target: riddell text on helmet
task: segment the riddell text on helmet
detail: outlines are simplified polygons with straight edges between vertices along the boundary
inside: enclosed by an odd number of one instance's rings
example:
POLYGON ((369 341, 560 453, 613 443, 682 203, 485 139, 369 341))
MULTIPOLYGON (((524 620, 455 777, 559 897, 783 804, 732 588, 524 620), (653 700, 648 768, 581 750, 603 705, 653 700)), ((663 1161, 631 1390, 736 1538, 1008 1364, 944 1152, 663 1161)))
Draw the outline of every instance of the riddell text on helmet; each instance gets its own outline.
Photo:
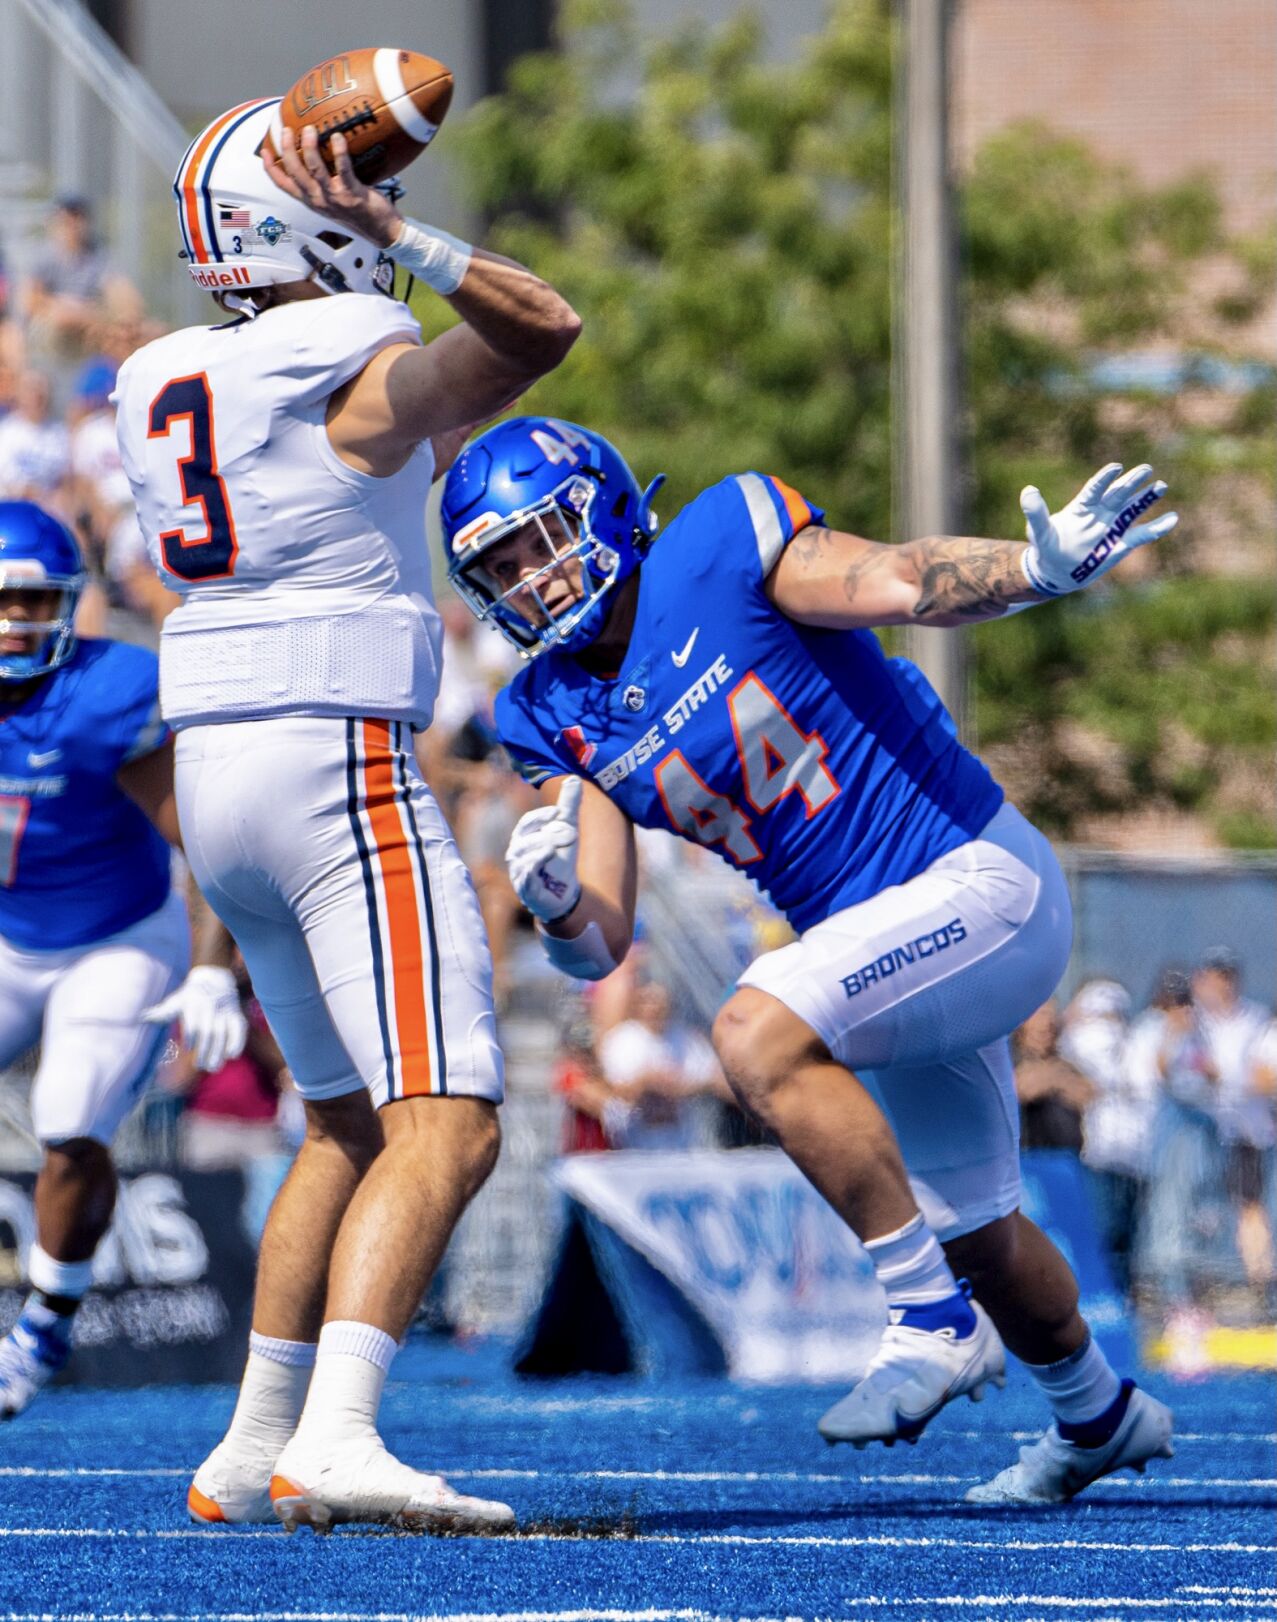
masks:
POLYGON ((193 267, 190 272, 194 280, 201 288, 216 288, 251 285, 251 277, 244 267, 220 270, 212 267, 198 268, 193 267))

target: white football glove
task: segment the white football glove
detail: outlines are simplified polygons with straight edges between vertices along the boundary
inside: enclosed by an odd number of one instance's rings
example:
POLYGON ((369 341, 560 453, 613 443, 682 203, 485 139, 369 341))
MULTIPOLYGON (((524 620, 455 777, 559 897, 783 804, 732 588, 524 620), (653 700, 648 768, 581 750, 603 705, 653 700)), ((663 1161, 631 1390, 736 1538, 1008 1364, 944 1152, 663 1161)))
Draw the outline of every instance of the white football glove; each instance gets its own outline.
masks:
POLYGON ((248 1037, 248 1025, 242 1009, 235 979, 230 970, 212 965, 198 965, 191 969, 185 981, 163 1001, 143 1011, 142 1018, 150 1023, 167 1024, 176 1021, 181 1024, 183 1045, 192 1052, 200 1069, 210 1072, 216 1071, 243 1052, 248 1037))
POLYGON ((582 890, 577 872, 579 807, 583 783, 579 777, 566 778, 555 805, 540 807, 524 814, 515 826, 505 855, 510 881, 524 906, 543 922, 553 922, 566 916, 575 907, 582 890))
POLYGON ((1123 476, 1121 463, 1110 463, 1095 474, 1067 506, 1053 515, 1037 487, 1025 487, 1020 498, 1029 545, 1022 557, 1023 571, 1032 589, 1050 597, 1071 593, 1099 578, 1135 549, 1161 538, 1175 527, 1179 515, 1171 511, 1149 522, 1136 522, 1165 492, 1168 486, 1158 479, 1148 483, 1153 469, 1144 463, 1123 476))

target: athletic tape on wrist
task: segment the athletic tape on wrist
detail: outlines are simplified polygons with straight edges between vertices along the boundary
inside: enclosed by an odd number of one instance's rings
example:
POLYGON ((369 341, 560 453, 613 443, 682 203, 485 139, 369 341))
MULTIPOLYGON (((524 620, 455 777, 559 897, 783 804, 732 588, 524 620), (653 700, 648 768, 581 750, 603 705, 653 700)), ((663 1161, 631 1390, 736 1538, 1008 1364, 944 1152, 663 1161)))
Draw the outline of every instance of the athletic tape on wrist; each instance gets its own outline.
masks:
POLYGON ((30 1284, 45 1295, 78 1299, 84 1295, 90 1287, 92 1278, 92 1260, 65 1262, 52 1257, 37 1242, 30 1247, 27 1272, 30 1284))
POLYGON ((538 922, 537 930, 551 963, 562 971, 575 978, 593 980, 601 979, 615 970, 618 966, 609 949, 602 931, 596 921, 591 921, 577 936, 566 938, 550 934, 538 922))
POLYGON ((471 245, 442 231, 411 219, 405 219, 396 238, 386 251, 391 259, 420 279, 441 295, 450 295, 458 290, 470 264, 473 252, 471 245))

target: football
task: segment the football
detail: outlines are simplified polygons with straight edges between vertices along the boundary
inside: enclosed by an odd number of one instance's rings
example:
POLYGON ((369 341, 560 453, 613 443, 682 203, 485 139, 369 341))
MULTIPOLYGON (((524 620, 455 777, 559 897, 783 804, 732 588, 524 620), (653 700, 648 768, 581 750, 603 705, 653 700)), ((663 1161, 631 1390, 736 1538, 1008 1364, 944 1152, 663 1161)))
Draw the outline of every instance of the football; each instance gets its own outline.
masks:
POLYGON ((279 150, 278 135, 286 127, 299 139, 304 125, 314 125, 319 135, 321 153, 332 170, 331 139, 338 131, 345 136, 356 177, 370 186, 404 170, 432 140, 450 105, 454 81, 450 70, 434 58, 412 51, 385 47, 354 50, 331 57, 303 74, 283 97, 266 140, 276 156, 279 150))

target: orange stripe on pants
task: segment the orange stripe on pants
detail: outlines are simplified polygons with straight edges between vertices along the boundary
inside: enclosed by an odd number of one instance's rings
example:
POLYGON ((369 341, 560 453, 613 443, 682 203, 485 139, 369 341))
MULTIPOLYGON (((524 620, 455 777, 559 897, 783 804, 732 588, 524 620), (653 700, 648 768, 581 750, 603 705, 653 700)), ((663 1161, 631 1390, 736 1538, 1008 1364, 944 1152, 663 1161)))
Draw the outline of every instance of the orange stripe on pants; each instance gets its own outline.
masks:
POLYGON ((410 849, 396 800, 389 722, 367 719, 362 723, 365 758, 364 804, 373 838, 375 857, 382 877, 393 978, 395 1041, 400 1056, 402 1096, 428 1095, 433 1092, 428 1031, 422 929, 410 849))

